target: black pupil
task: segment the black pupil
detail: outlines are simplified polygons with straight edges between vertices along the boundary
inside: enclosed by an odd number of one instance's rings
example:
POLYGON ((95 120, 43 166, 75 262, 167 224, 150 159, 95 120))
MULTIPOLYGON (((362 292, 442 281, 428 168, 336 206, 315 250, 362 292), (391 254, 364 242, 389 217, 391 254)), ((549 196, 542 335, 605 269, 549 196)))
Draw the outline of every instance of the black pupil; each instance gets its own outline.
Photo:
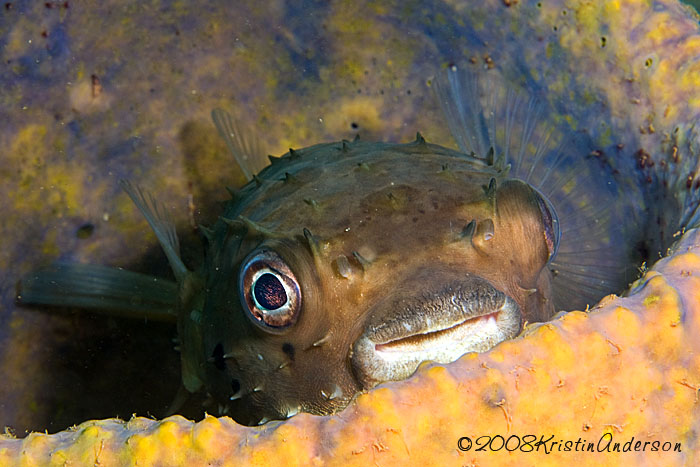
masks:
POLYGON ((263 273, 257 280, 254 285, 254 293, 257 303, 262 307, 268 310, 275 310, 286 304, 287 300, 287 295, 283 286, 279 279, 274 275, 270 273, 263 273))

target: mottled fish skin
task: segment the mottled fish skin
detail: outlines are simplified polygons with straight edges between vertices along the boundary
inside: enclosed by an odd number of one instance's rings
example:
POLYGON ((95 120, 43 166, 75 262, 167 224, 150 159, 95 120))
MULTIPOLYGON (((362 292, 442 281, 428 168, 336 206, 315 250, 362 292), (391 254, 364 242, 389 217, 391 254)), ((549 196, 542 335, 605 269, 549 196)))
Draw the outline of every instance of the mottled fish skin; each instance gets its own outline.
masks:
POLYGON ((229 413, 244 423, 256 423, 261 419, 284 418, 300 411, 323 414, 342 408, 359 392, 383 380, 409 376, 420 361, 408 364, 405 373, 378 379, 367 365, 367 351, 357 343, 361 334, 379 344, 429 330, 426 326, 450 327, 471 317, 503 310, 490 324, 502 330, 451 357, 434 357, 449 362, 468 350, 484 350, 518 333, 524 323, 548 319, 553 313, 547 265, 553 244, 547 242, 540 196, 529 185, 507 178, 507 173, 486 161, 429 143, 420 136, 410 144, 346 142, 323 144, 285 154, 256 176, 227 207, 221 219, 207 234, 206 260, 200 290, 189 296, 202 305, 195 324, 186 312, 179 328, 197 328, 195 341, 182 340, 183 362, 196 369, 194 378, 222 403, 231 405, 229 413), (284 330, 261 326, 248 313, 239 287, 244 259, 258 251, 272 251, 279 255, 297 278, 302 302, 297 321, 284 330))

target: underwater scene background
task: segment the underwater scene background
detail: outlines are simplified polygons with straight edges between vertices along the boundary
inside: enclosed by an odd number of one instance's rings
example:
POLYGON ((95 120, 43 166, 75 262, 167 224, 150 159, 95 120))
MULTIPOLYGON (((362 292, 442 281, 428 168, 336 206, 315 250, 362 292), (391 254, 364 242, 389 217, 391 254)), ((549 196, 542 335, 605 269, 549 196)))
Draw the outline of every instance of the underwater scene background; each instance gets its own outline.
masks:
MULTIPOLYGON (((588 132, 609 157, 610 166, 629 171, 629 184, 640 184, 632 148, 645 147, 652 155, 663 143, 665 131, 690 131, 700 112, 700 73, 697 15, 688 7, 676 2, 478 2, 251 2, 192 4, 188 2, 68 2, 5 2, 0 10, 0 119, 0 235, 0 424, 10 426, 19 437, 29 430, 54 432, 89 419, 137 414, 162 417, 179 385, 178 354, 172 350, 175 327, 157 323, 123 320, 96 314, 31 310, 15 306, 15 283, 21 276, 56 259, 111 265, 168 277, 170 271, 151 231, 117 183, 123 177, 148 188, 169 208, 182 239, 184 261, 196 262, 200 252, 194 225, 213 221, 218 211, 217 202, 227 198, 225 185, 239 186, 244 180, 209 120, 211 108, 225 107, 263 141, 266 153, 280 155, 290 148, 361 135, 364 140, 409 141, 418 129, 431 142, 454 146, 432 95, 428 79, 450 63, 474 62, 485 67, 503 67, 511 79, 538 89, 552 117, 588 132)), ((199 401, 192 401, 183 413, 194 417, 201 412, 199 401)))

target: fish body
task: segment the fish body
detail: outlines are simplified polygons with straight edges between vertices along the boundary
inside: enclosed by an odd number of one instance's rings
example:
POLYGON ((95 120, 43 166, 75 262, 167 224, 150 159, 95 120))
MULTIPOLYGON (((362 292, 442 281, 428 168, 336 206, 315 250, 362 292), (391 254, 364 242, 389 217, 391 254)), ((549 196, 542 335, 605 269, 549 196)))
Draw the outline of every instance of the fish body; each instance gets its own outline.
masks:
POLYGON ((198 334, 203 336, 191 358, 199 360, 197 378, 221 401, 233 400, 233 412, 240 405, 247 412, 275 418, 300 411, 324 414, 345 406, 357 392, 383 381, 407 378, 423 360, 452 361, 468 351, 483 351, 521 331, 524 321, 543 321, 554 314, 547 264, 553 249, 552 215, 535 190, 481 159, 426 142, 420 135, 412 144, 354 142, 326 143, 294 151, 274 160, 227 207, 221 219, 207 235, 205 293, 198 334), (268 318, 254 299, 257 276, 248 270, 261 268, 291 283, 284 295, 298 294, 288 318, 268 318))
MULTIPOLYGON (((205 387, 227 413, 247 424, 288 417, 300 411, 326 415, 344 407, 356 394, 383 382, 407 378, 422 361, 451 362, 469 351, 485 351, 504 340, 516 337, 527 323, 547 320, 560 310, 585 307, 611 292, 619 292, 635 278, 644 256, 637 245, 660 249, 663 239, 644 235, 645 216, 635 205, 638 192, 627 188, 615 169, 592 156, 590 142, 565 127, 548 124, 536 97, 502 78, 500 74, 467 66, 467 71, 452 68, 435 80, 436 92, 461 151, 427 143, 421 134, 410 144, 341 141, 291 151, 276 159, 232 197, 218 223, 206 231, 206 261, 198 281, 201 290, 190 299, 200 304, 194 321, 188 313, 179 312, 179 332, 195 338, 182 340, 183 378, 190 391, 205 387)), ((224 137, 240 131, 230 126, 221 132, 224 137)), ((243 151, 231 141, 234 155, 243 151)))

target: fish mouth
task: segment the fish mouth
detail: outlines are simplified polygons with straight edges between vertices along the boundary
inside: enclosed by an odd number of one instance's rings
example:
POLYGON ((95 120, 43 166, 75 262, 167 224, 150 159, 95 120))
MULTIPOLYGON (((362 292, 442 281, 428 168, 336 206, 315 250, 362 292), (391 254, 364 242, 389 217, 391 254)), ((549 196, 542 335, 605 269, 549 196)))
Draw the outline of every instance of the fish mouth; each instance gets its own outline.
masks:
POLYGON ((412 335, 394 340, 381 344, 375 344, 375 352, 385 355, 385 359, 391 358, 391 354, 402 353, 440 354, 445 347, 450 347, 454 344, 467 339, 476 334, 486 334, 494 332, 497 326, 496 322, 501 310, 494 312, 468 319, 447 328, 412 335))
POLYGON ((436 292, 420 290, 408 296, 399 291, 401 298, 387 300, 374 311, 363 333, 353 344, 351 361, 356 377, 364 389, 368 389, 382 382, 405 379, 411 375, 423 361, 434 361, 440 363, 450 363, 469 352, 482 352, 488 350, 500 342, 516 336, 521 330, 521 311, 515 300, 499 290, 486 280, 476 276, 470 276, 464 280, 456 281, 436 292))

